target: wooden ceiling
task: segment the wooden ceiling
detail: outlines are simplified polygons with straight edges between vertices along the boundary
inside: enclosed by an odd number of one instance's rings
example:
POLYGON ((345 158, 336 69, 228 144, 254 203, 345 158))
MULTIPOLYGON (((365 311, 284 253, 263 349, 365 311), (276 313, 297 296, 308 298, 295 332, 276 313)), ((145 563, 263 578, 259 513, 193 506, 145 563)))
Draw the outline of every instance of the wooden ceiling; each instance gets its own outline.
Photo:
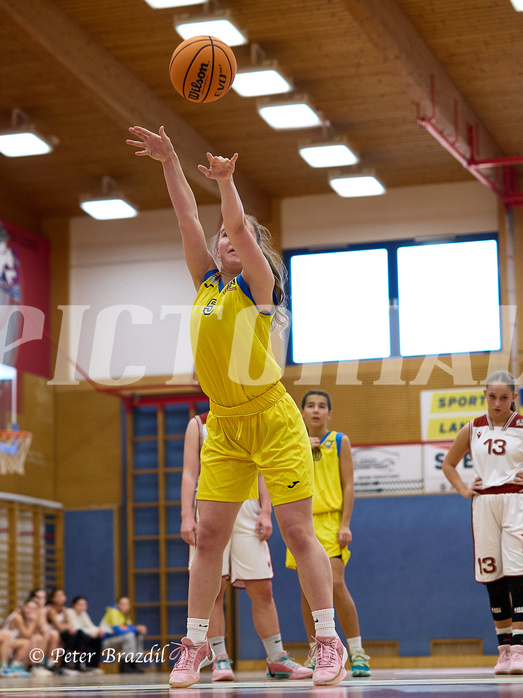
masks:
POLYGON ((215 184, 198 173, 195 165, 205 161, 205 150, 226 155, 239 151, 237 183, 248 208, 267 220, 273 199, 330 193, 326 170, 310 168, 297 153, 299 143, 324 140, 326 135, 344 136, 361 158, 360 169, 373 170, 387 188, 472 180, 472 176, 417 122, 417 116, 434 117, 437 124, 466 156, 470 155, 468 127, 473 126, 477 144, 476 157, 523 156, 523 13, 516 13, 509 0, 222 0, 220 4, 247 32, 251 45, 234 49, 240 67, 250 64, 254 43, 294 81, 294 94, 304 94, 330 124, 329 129, 274 131, 257 115, 255 98, 242 98, 231 90, 221 101, 197 106, 181 98, 171 86, 167 71, 171 54, 181 40, 173 26, 174 15, 202 13, 201 7, 153 10, 142 0, 0 0, 0 131, 8 127, 13 107, 24 111, 42 134, 59 139, 50 155, 16 159, 0 156, 0 200, 24 210, 36 220, 50 217, 83 215, 78 205, 80 194, 95 191, 104 176, 111 176, 130 200, 143 210, 170 206, 159 165, 147 159, 137 159, 125 142, 128 126, 139 124, 155 130, 163 123, 179 152, 200 204, 217 201, 215 184))

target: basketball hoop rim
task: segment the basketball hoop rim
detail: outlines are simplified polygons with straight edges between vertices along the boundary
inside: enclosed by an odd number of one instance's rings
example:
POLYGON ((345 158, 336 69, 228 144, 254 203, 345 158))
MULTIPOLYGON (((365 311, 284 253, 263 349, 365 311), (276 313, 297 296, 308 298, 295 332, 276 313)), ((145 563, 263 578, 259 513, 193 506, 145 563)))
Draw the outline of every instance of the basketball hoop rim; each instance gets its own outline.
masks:
POLYGON ((19 430, 7 429, 9 430, 0 429, 0 440, 6 439, 23 438, 27 438, 32 436, 32 432, 27 431, 23 430, 19 430))

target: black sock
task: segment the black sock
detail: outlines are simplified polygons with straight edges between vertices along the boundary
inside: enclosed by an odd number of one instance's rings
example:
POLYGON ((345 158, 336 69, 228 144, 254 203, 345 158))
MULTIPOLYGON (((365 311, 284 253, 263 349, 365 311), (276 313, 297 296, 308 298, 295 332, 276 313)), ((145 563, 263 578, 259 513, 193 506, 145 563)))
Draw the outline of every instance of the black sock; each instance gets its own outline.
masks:
MULTIPOLYGON (((513 637, 512 633, 505 632, 501 632, 503 633, 497 634, 498 645, 509 645, 513 644, 513 637)), ((518 637, 523 638, 523 635, 518 637)))

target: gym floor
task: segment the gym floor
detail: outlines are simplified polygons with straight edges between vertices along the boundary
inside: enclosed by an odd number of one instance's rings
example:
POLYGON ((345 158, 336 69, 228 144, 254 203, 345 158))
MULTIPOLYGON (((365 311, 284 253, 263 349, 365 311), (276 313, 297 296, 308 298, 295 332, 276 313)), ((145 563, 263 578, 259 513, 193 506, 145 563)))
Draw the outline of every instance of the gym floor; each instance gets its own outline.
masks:
POLYGON ((470 669, 423 669, 373 670, 371 678, 355 679, 350 677, 336 686, 326 687, 314 687, 311 681, 289 681, 267 682, 261 672, 237 672, 235 682, 211 683, 210 671, 203 671, 200 683, 186 689, 168 689, 168 673, 146 673, 140 676, 111 674, 94 677, 89 676, 48 678, 42 679, 0 678, 0 696, 26 696, 48 698, 88 698, 94 695, 98 698, 114 698, 118 696, 154 698, 161 696, 184 698, 234 698, 266 696, 270 698, 297 698, 305 695, 314 698, 398 698, 405 694, 410 698, 432 697, 463 698, 468 694, 480 698, 523 698, 523 675, 495 676, 490 668, 474 668, 470 669))

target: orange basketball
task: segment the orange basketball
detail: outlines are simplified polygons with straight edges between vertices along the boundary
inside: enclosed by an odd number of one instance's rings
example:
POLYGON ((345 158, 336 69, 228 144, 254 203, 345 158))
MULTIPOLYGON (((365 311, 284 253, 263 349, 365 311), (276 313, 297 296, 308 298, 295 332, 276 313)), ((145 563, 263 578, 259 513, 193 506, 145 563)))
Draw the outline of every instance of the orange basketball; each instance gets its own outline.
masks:
POLYGON ((170 62, 169 70, 171 82, 178 93, 188 100, 197 103, 206 103, 214 101, 225 95, 232 85, 236 72, 237 65, 233 51, 224 41, 212 36, 197 36, 184 41, 175 49, 170 62))

